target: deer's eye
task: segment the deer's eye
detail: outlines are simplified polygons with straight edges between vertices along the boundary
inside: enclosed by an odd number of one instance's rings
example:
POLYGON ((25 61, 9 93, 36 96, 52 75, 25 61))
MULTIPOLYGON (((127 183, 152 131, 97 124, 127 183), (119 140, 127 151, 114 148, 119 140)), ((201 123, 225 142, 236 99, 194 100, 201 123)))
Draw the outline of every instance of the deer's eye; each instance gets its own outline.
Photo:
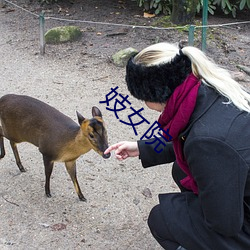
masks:
POLYGON ((94 135, 93 134, 89 134, 89 136, 92 140, 94 137, 94 135))

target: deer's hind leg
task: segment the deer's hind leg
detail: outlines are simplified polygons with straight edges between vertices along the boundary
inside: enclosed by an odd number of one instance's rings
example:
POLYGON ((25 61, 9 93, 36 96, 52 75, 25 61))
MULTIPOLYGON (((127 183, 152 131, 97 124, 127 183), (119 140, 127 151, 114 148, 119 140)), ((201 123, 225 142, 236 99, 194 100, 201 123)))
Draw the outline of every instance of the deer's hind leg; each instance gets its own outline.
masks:
POLYGON ((10 140, 10 144, 13 151, 15 157, 16 163, 18 167, 21 172, 25 172, 26 171, 23 166, 20 159, 16 144, 15 142, 10 140))
POLYGON ((2 159, 5 155, 4 141, 2 128, 0 125, 0 148, 1 152, 0 155, 0 159, 2 159))
POLYGON ((74 186, 80 200, 82 201, 86 201, 86 199, 82 193, 77 179, 76 172, 76 162, 74 161, 68 161, 70 162, 65 162, 65 165, 68 172, 70 176, 72 181, 73 181, 74 186))

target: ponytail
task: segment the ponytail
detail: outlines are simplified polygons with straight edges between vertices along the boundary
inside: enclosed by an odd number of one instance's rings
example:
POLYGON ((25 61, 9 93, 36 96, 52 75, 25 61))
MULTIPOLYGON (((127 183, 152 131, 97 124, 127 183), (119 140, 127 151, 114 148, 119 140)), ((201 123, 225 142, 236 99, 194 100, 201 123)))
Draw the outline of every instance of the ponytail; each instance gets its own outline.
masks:
POLYGON ((217 65, 210 59, 200 50, 194 47, 189 46, 182 48, 181 52, 190 59, 192 63, 192 70, 194 75, 202 80, 204 84, 213 88, 217 90, 221 95, 225 96, 229 100, 224 104, 232 103, 238 108, 247 112, 250 112, 250 94, 237 82, 232 78, 228 71, 224 69, 217 65))

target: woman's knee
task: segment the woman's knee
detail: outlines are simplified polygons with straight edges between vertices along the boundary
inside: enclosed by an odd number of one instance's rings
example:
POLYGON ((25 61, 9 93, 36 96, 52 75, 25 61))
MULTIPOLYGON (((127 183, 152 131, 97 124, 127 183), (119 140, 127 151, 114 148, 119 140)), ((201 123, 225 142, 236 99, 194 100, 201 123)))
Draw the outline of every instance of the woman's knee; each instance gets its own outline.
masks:
POLYGON ((164 249, 178 249, 176 248, 180 245, 178 244, 177 244, 169 231, 164 221, 164 219, 160 210, 160 206, 159 204, 152 208, 152 209, 149 215, 148 220, 148 225, 153 236, 164 249))
POLYGON ((158 227, 158 221, 160 216, 159 212, 160 214, 160 205, 155 205, 157 206, 153 207, 149 215, 148 220, 148 225, 151 231, 151 232, 156 230, 158 227))

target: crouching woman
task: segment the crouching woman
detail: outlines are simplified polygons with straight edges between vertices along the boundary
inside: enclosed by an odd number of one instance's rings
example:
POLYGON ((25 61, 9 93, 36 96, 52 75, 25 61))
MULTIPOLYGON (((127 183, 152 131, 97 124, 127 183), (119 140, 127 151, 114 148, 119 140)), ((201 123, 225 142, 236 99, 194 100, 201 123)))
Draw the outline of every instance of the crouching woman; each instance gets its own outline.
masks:
POLYGON ((173 162, 172 169, 173 179, 180 188, 180 192, 163 194, 159 194, 159 204, 152 209, 148 219, 148 224, 152 234, 163 248, 171 250, 179 249, 198 250, 250 250, 250 105, 250 94, 233 80, 228 72, 216 64, 197 48, 188 46, 180 49, 175 45, 167 43, 159 43, 146 48, 130 59, 126 68, 126 81, 128 89, 134 97, 145 102, 149 108, 161 112, 158 121, 164 130, 169 132, 173 139, 164 148, 164 152, 158 153, 154 150, 155 144, 146 144, 144 140, 133 142, 123 141, 109 147, 105 153, 115 150, 116 159, 123 160, 129 157, 139 157, 144 168, 161 164, 173 162))

